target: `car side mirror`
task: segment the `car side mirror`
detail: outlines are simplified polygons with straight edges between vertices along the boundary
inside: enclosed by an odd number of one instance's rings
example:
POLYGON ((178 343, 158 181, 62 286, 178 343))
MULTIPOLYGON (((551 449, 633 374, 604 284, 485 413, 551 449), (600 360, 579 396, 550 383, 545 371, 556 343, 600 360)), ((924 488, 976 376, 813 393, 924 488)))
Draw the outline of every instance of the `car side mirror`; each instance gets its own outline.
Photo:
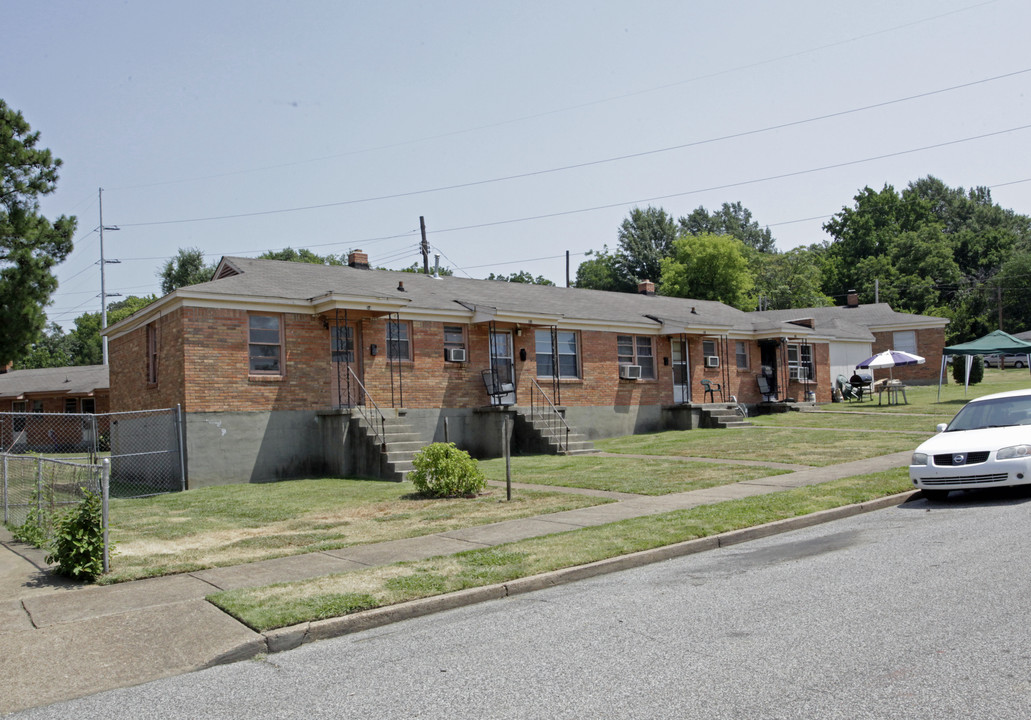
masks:
POLYGON ((936 425, 936 431, 940 433, 944 431, 947 427, 947 423, 940 423, 936 425))

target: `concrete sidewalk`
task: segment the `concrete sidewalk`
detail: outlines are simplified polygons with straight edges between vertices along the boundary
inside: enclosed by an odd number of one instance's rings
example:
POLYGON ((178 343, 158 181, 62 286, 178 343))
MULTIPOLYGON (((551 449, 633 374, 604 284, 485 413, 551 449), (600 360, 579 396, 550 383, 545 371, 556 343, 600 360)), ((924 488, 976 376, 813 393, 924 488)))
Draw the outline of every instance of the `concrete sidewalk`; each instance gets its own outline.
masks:
POLYGON ((609 504, 419 537, 100 587, 76 585, 51 575, 46 569, 43 552, 14 541, 8 531, 0 527, 0 677, 5 678, 0 713, 37 706, 289 648, 305 642, 426 613, 646 563, 901 502, 900 496, 862 507, 833 511, 668 548, 663 548, 489 588, 475 590, 261 634, 250 629, 205 601, 205 596, 219 590, 266 585, 435 556, 618 521, 768 493, 906 465, 909 451, 821 468, 814 468, 702 490, 659 496, 622 495, 609 504))

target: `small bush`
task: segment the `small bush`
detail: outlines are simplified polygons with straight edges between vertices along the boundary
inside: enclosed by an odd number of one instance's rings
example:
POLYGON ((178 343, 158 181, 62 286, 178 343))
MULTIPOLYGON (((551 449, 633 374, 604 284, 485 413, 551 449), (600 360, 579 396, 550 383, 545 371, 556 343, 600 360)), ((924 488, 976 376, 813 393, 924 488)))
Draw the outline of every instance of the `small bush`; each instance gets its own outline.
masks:
MULTIPOLYGON (((966 356, 956 356, 953 361, 952 366, 953 379, 956 383, 961 385, 965 383, 966 363, 966 356)), ((982 356, 973 356, 973 362, 971 367, 969 383, 972 385, 980 383, 983 379, 984 373, 984 366, 982 356)))
POLYGON ((413 459, 414 470, 408 475, 420 494, 433 497, 451 497, 475 495, 486 487, 486 481, 475 460, 466 452, 457 448, 453 443, 435 443, 425 447, 417 453, 413 459))
POLYGON ((72 511, 58 517, 54 524, 54 536, 51 546, 51 552, 46 558, 47 563, 57 563, 56 573, 78 580, 93 581, 103 573, 103 535, 101 501, 98 495, 84 489, 84 498, 72 511))

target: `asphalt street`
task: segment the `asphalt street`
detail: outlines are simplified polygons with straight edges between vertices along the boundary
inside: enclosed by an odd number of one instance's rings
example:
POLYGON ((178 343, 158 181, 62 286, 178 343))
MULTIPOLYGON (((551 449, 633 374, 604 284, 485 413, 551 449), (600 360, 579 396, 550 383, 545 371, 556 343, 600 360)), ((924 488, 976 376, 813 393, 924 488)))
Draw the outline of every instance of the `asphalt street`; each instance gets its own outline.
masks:
POLYGON ((1031 704, 1031 628, 1026 617, 1031 588, 1031 502, 1026 494, 954 494, 953 500, 930 504, 923 500, 769 538, 303 646, 296 650, 18 713, 18 718, 217 718, 242 717, 311 718, 908 718, 1027 718, 1031 704))

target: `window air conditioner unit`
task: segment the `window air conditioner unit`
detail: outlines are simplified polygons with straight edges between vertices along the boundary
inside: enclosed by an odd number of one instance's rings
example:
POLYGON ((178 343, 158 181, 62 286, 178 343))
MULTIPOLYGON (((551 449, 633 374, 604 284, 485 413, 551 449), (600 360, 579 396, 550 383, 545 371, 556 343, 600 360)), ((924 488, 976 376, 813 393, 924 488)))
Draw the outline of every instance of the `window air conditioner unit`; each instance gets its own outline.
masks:
POLYGON ((705 356, 705 361, 704 363, 706 368, 719 368, 719 357, 714 355, 709 356, 705 356))
POLYGON ((811 379, 811 375, 808 367, 789 367, 789 380, 799 381, 811 379))
POLYGON ((636 380, 641 378, 641 366, 637 365, 632 365, 624 364, 619 366, 619 377, 622 379, 629 379, 636 380))
POLYGON ((451 362, 466 362, 466 350, 463 348, 445 348, 445 360, 451 362))

